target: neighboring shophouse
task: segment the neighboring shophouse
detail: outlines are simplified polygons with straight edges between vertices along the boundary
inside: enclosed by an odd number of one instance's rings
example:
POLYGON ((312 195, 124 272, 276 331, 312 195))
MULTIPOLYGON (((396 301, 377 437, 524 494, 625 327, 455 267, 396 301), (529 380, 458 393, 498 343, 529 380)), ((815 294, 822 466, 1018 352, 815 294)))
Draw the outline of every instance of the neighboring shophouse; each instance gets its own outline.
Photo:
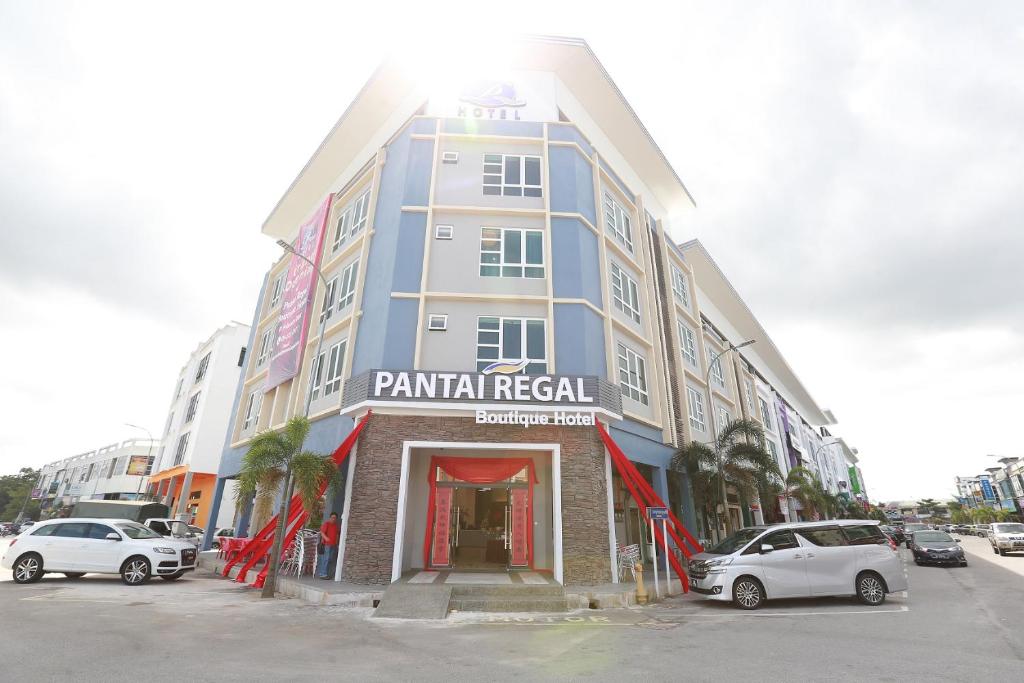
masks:
POLYGON ((157 463, 147 485, 148 496, 170 506, 173 515, 204 528, 230 526, 234 515, 234 507, 224 506, 212 524, 209 517, 225 435, 228 430, 241 369, 244 363, 250 330, 249 326, 238 322, 231 322, 218 330, 193 351, 177 377, 157 463))
POLYGON ((160 442, 146 439, 131 439, 50 463, 42 467, 40 477, 32 497, 41 500, 41 509, 44 515, 50 515, 60 508, 69 508, 82 499, 121 500, 134 500, 143 492, 144 481, 151 470, 160 442))
MULTIPOLYGON (((766 333, 698 242, 677 246, 668 233, 684 234, 693 199, 586 43, 570 39, 528 39, 505 47, 511 66, 449 94, 431 93, 401 65, 388 62, 377 70, 265 221, 262 231, 320 264, 326 285, 299 258, 285 255, 268 270, 255 311, 247 358, 220 468, 214 508, 234 505, 222 488, 237 474, 251 437, 302 413, 311 394, 308 449, 331 453, 371 409, 373 414, 348 460, 345 489, 327 505, 343 514, 337 580, 384 584, 419 568, 537 568, 563 583, 588 584, 616 580, 616 546, 636 543, 648 554, 643 518, 609 459, 593 421, 599 419, 643 475, 699 537, 710 533, 698 519, 686 477, 668 470, 674 451, 689 439, 710 440, 727 420, 744 416, 765 422, 780 461, 787 468, 812 460, 814 428, 834 422, 811 398, 766 333), (708 363, 730 345, 751 339, 757 343, 708 363)), ((731 494, 729 508, 736 525, 761 521, 760 504, 731 494)))

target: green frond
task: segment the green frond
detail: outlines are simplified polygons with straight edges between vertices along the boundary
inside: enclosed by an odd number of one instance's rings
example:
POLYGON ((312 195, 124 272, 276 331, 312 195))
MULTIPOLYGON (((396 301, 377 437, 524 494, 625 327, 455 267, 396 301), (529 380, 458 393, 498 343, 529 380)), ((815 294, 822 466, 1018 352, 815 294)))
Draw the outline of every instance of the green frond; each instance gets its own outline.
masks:
POLYGON ((314 516, 321 493, 321 489, 325 488, 337 469, 336 465, 330 457, 304 451, 294 456, 291 461, 291 468, 296 492, 300 497, 307 513, 314 516))

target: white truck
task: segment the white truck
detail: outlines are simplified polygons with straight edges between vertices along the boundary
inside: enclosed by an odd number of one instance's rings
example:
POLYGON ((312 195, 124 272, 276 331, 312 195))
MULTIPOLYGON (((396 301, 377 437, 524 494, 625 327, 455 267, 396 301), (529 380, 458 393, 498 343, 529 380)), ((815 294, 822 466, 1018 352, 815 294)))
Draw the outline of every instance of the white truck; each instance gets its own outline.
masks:
POLYGON ((202 535, 194 532, 190 529, 188 524, 184 521, 172 518, 149 518, 144 521, 144 525, 164 537, 188 542, 197 548, 201 545, 202 539, 202 535))
POLYGON ((1024 552, 1024 524, 1016 523, 997 522, 992 523, 988 533, 988 537, 994 553, 1001 555, 1005 555, 1010 552, 1024 552))

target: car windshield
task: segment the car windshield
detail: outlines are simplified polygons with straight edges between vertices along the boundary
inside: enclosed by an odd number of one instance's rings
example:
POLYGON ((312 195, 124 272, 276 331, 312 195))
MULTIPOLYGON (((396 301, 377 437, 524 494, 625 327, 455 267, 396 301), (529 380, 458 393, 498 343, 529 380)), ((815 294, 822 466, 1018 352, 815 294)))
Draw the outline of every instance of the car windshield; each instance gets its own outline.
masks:
POLYGON ((764 532, 764 528, 748 528, 739 531, 708 550, 706 552, 713 554, 730 554, 737 551, 759 535, 764 532))
POLYGON ((170 520, 166 522, 172 537, 180 538, 184 538, 188 536, 190 532, 187 524, 179 520, 170 520))
POLYGON ((1016 523, 1002 523, 993 525, 992 529, 994 533, 1024 533, 1024 524, 1016 523))
POLYGON ((917 531, 927 529, 927 525, 923 524, 917 524, 913 523, 911 524, 907 524, 904 528, 908 531, 917 531))
POLYGON ((919 543, 924 542, 936 542, 955 543, 954 539, 945 532, 935 531, 919 531, 914 534, 914 541, 919 543))
POLYGON ((131 539, 158 539, 163 537, 161 535, 140 524, 120 523, 115 526, 131 539))

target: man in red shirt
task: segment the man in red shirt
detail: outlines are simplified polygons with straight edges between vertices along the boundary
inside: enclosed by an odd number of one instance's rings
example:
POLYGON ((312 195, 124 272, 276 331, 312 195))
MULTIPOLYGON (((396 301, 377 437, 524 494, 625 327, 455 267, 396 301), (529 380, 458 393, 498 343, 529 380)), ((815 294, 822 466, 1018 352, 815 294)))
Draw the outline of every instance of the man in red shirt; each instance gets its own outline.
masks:
POLYGON ((321 525, 319 542, 322 550, 318 560, 317 574, 320 579, 329 579, 328 572, 336 560, 340 531, 337 512, 332 512, 327 520, 321 525))

